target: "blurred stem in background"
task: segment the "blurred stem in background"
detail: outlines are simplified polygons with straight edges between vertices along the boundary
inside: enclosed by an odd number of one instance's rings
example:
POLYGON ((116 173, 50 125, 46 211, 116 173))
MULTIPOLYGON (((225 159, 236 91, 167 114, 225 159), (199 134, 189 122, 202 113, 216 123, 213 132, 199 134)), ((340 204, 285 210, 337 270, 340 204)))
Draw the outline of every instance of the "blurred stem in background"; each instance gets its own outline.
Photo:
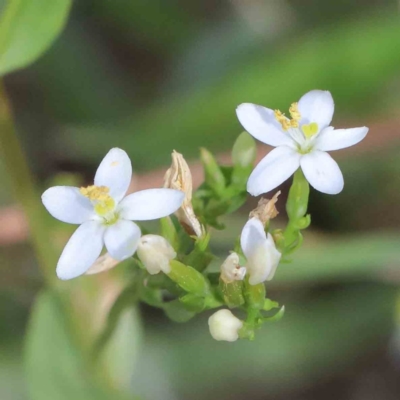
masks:
MULTIPOLYGON (((91 363, 89 355, 88 336, 85 329, 83 329, 87 316, 76 308, 76 304, 71 301, 71 287, 57 285, 58 281, 54 272, 54 267, 57 261, 57 256, 50 235, 50 231, 46 225, 45 211, 40 200, 40 196, 35 187, 35 180, 30 170, 23 150, 17 135, 11 109, 4 86, 0 83, 0 146, 2 159, 7 170, 13 194, 17 203, 21 204, 29 223, 31 239, 43 277, 49 290, 45 290, 39 298, 53 303, 52 307, 59 312, 69 336, 76 347, 80 350, 84 367, 87 372, 102 381, 109 382, 108 373, 102 364, 97 363, 96 368, 91 363)), ((43 308, 43 300, 39 308, 43 308)))
POLYGON ((47 283, 51 286, 55 279, 53 271, 56 259, 49 237, 49 233, 44 224, 44 211, 38 194, 35 189, 34 179, 32 175, 17 135, 11 110, 7 95, 2 82, 0 82, 0 149, 3 161, 8 173, 10 183, 16 202, 22 205, 23 210, 29 222, 32 242, 36 253, 43 276, 47 283))

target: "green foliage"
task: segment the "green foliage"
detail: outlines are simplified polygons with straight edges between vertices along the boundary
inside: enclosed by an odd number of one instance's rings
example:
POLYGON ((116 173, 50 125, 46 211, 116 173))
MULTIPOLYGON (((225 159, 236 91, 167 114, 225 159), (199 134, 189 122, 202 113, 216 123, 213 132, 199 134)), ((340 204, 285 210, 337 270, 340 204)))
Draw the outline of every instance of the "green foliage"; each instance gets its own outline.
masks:
POLYGON ((71 0, 11 0, 6 7, 1 16, 0 23, 0 76, 4 75, 17 69, 25 67, 37 60, 52 44, 63 28, 66 22, 71 5, 71 0))
POLYGON ((54 293, 48 291, 40 293, 34 307, 28 331, 26 347, 26 365, 28 388, 32 400, 65 400, 69 399, 84 400, 107 400, 111 397, 117 399, 123 399, 92 376, 87 363, 74 342, 67 321, 65 312, 58 298, 54 293))

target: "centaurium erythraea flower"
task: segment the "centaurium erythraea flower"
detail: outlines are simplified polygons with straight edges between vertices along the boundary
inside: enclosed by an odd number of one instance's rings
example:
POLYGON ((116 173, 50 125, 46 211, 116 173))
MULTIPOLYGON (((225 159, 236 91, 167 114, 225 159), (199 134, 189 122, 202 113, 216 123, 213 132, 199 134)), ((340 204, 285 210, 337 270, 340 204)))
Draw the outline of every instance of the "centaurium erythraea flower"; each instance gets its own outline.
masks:
POLYGON ((65 246, 57 265, 57 274, 59 278, 65 280, 74 278, 85 273, 98 258, 104 245, 112 258, 120 261, 132 256, 137 249, 141 235, 140 227, 132 221, 141 221, 157 219, 171 214, 179 208, 184 198, 184 193, 177 190, 161 188, 144 190, 125 196, 131 181, 132 171, 131 161, 125 151, 115 148, 110 150, 99 165, 94 180, 94 185, 83 188, 60 186, 50 188, 43 193, 42 198, 43 203, 52 216, 64 222, 72 224, 80 224, 65 246))
POLYGON ((278 110, 272 110, 258 105, 247 103, 241 104, 236 110, 239 121, 249 134, 266 144, 276 147, 258 164, 250 176, 247 186, 248 192, 254 196, 270 191, 278 186, 287 179, 300 167, 311 186, 321 192, 329 194, 336 194, 342 191, 344 184, 343 177, 339 167, 327 152, 348 147, 360 142, 366 135, 368 131, 368 127, 363 127, 347 129, 335 129, 330 125, 334 111, 334 102, 329 91, 313 90, 302 96, 298 103, 293 103, 289 110, 291 120, 278 110))
POLYGON ((246 267, 247 273, 249 276, 249 282, 252 286, 272 279, 281 258, 281 254, 276 248, 275 243, 271 234, 265 232, 263 223, 257 218, 253 217, 248 220, 241 233, 240 241, 243 252, 247 260, 246 267))

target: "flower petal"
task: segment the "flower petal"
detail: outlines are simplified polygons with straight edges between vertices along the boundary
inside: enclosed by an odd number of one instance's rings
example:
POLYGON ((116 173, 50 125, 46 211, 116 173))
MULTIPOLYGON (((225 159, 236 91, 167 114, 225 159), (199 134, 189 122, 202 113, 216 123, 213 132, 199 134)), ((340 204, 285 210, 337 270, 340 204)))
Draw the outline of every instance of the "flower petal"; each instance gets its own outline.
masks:
POLYGON ((60 279, 65 280, 71 279, 79 276, 85 273, 97 259, 101 252, 103 247, 103 238, 105 227, 98 221, 88 221, 78 227, 67 243, 62 253, 57 265, 57 274, 60 279))
POLYGON ((334 130, 326 129, 320 133, 315 142, 315 148, 322 151, 331 151, 349 147, 354 145, 364 139, 368 132, 369 128, 365 127, 358 127, 360 128, 342 129, 334 130))
POLYGON ((247 222, 243 228, 241 234, 240 243, 241 241, 241 247, 246 258, 251 257, 257 248, 263 244, 266 240, 266 234, 263 225, 259 219, 255 218, 250 218, 247 222))
POLYGON ((244 129, 254 137, 264 143, 273 146, 279 146, 283 145, 292 146, 293 141, 289 135, 283 131, 280 124, 275 118, 273 110, 257 105, 249 103, 244 103, 239 105, 236 110, 237 116, 244 129))
POLYGON ((317 123, 320 131, 329 125, 332 119, 334 111, 334 104, 333 99, 329 91, 316 90, 312 90, 301 97, 298 103, 298 108, 301 115, 301 124, 317 123))
POLYGON ((141 232, 139 227, 133 222, 122 219, 107 228, 104 237, 105 245, 111 257, 120 261, 132 256, 136 250, 141 236, 141 232))
POLYGON ((163 188, 158 189, 148 189, 133 193, 124 198, 120 204, 119 209, 120 215, 123 219, 139 221, 151 220, 161 218, 169 215, 175 212, 181 205, 185 196, 183 192, 178 190, 163 188))
POLYGON ((281 146, 274 149, 258 164, 251 174, 247 183, 247 190, 251 195, 256 196, 270 191, 278 186, 287 179, 299 168, 301 155, 291 148, 285 146, 281 146))
POLYGON ((93 218, 95 214, 93 206, 89 199, 81 194, 78 188, 66 186, 57 186, 47 189, 42 196, 42 202, 50 214, 57 219, 64 222, 74 224, 81 224, 93 218))
POLYGON ((328 194, 337 194, 341 192, 344 186, 343 176, 338 165, 328 153, 316 150, 303 156, 300 161, 303 172, 306 178, 313 188, 321 192, 328 194))
POLYGON ((111 197, 118 203, 123 198, 127 191, 131 181, 132 173, 132 167, 130 159, 126 152, 124 150, 117 148, 112 148, 103 159, 98 168, 94 180, 94 184, 97 186, 105 186, 109 188, 111 197))
POLYGON ((256 218, 251 218, 245 225, 241 234, 241 245, 243 252, 247 259, 246 267, 249 275, 249 284, 254 285, 272 279, 281 258, 281 253, 277 250, 273 239, 271 235, 265 233, 264 227, 260 220, 256 218))

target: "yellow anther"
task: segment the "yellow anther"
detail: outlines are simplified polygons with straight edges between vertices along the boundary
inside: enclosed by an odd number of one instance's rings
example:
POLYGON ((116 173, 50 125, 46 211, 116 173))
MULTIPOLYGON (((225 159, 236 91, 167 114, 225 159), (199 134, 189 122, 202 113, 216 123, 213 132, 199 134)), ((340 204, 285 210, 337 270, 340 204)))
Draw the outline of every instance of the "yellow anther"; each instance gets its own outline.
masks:
POLYGON ((290 125, 290 120, 279 110, 275 110, 274 113, 276 120, 280 123, 282 127, 285 131, 289 129, 290 125))
POLYGON ((95 210, 98 215, 105 216, 109 213, 113 211, 115 206, 115 202, 113 198, 109 194, 110 189, 105 186, 100 186, 90 185, 92 186, 84 187, 80 188, 80 193, 95 203, 95 210))
POLYGON ((84 187, 80 188, 80 193, 91 200, 100 201, 104 201, 110 198, 109 193, 109 188, 105 186, 100 186, 90 185, 92 186, 84 187))
POLYGON ((281 125, 283 130, 287 131, 290 128, 298 128, 301 117, 300 113, 298 109, 298 104, 296 103, 292 103, 289 109, 289 112, 292 119, 287 118, 280 110, 275 110, 274 113, 276 119, 281 125))
MULTIPOLYGON (((296 121, 296 122, 300 121, 301 117, 300 113, 298 109, 298 103, 296 102, 294 103, 292 103, 289 109, 289 112, 291 116, 292 120, 292 121, 296 121)), ((298 124, 297 125, 298 127, 298 124)))
POLYGON ((316 134, 318 133, 318 124, 314 122, 313 123, 307 124, 302 126, 302 130, 307 139, 311 138, 312 137, 316 134))

